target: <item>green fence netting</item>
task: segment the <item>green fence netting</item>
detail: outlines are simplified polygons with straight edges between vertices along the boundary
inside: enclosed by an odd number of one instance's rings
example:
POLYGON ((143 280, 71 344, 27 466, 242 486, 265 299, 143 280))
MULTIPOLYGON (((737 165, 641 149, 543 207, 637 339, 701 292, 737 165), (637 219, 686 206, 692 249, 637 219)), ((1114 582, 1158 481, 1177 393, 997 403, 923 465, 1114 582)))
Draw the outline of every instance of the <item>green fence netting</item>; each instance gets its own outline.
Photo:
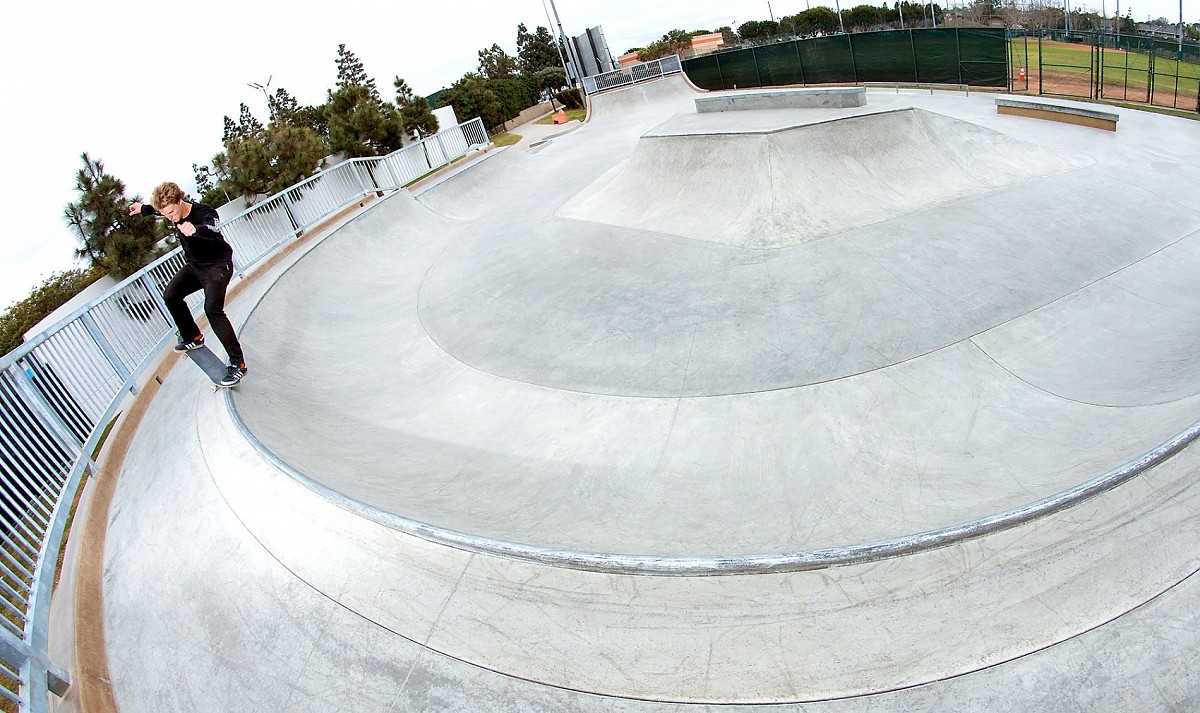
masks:
POLYGON ((1007 87, 1008 76, 1006 31, 1002 28, 940 28, 859 33, 798 40, 701 56, 685 60, 682 65, 690 80, 703 89, 713 90, 798 84, 889 82, 968 84, 975 86, 1007 87))

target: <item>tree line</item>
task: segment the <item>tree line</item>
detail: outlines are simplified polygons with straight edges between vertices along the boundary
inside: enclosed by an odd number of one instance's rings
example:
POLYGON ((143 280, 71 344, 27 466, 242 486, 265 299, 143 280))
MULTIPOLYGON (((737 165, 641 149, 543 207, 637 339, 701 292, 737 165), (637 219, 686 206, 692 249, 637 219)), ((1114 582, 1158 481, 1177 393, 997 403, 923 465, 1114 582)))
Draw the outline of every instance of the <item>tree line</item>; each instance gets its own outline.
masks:
POLYGON ((672 30, 647 46, 631 48, 626 53, 637 52, 639 61, 650 61, 673 54, 679 54, 690 47, 693 36, 720 32, 723 36, 723 45, 731 47, 747 44, 759 44, 783 38, 828 35, 841 31, 843 24, 847 32, 867 31, 899 27, 903 15, 905 27, 913 27, 932 23, 934 16, 941 23, 943 10, 937 4, 905 2, 896 2, 891 6, 860 5, 843 11, 841 19, 834 10, 822 5, 777 19, 751 20, 741 23, 735 31, 731 26, 723 26, 714 30, 672 30))

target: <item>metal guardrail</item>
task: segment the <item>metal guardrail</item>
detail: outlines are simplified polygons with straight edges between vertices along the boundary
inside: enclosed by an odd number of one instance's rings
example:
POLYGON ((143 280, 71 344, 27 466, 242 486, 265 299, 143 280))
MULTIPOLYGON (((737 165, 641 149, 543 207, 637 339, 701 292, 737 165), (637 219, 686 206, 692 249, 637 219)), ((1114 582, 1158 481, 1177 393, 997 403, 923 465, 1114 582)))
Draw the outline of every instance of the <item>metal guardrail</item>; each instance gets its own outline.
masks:
MULTIPOLYGON (((861 86, 873 88, 895 88, 897 95, 900 89, 928 89, 931 95, 937 90, 956 91, 963 91, 968 97, 972 86, 967 84, 947 83, 928 83, 906 82, 860 82, 861 86)), ((977 86, 976 90, 978 93, 979 89, 977 86)))
POLYGON ((671 55, 651 62, 638 64, 597 75, 583 78, 585 93, 590 94, 605 90, 628 85, 682 71, 682 64, 680 58, 676 55, 671 55))
MULTIPOLYGON (((84 477, 96 471, 92 455, 111 421, 146 369, 173 338, 174 327, 162 296, 167 283, 185 261, 179 247, 128 278, 0 360, 0 697, 27 713, 46 713, 51 692, 62 697, 69 687, 69 674, 51 661, 48 654, 50 599, 69 512, 84 477)), ((264 200, 223 223, 220 230, 233 247, 238 275, 311 227, 371 192, 396 191, 490 141, 481 120, 476 118, 382 157, 350 159, 264 200)), ((194 314, 202 307, 202 295, 196 294, 187 301, 194 314)))

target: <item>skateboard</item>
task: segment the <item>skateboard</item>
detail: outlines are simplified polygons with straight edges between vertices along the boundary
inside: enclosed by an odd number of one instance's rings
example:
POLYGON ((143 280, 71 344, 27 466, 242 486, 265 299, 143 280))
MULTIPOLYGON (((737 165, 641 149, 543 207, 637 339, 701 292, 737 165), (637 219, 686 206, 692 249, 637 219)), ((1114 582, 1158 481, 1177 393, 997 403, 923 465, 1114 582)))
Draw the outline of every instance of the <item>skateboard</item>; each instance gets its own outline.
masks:
POLYGON ((202 369, 212 383, 211 389, 214 393, 220 388, 233 388, 237 385, 223 386, 219 383, 225 376, 227 372, 227 365, 206 346, 202 346, 196 349, 185 352, 184 355, 202 369))

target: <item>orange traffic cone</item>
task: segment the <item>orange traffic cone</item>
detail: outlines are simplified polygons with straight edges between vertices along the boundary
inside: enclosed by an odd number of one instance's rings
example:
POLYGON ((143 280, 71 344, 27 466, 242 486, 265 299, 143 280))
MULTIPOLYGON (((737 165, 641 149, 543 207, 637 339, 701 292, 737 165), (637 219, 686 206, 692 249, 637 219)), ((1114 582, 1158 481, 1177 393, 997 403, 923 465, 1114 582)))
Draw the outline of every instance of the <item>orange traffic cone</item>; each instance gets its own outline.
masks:
POLYGON ((1019 75, 1019 79, 1021 80, 1025 80, 1026 78, 1026 71, 1024 67, 1021 67, 1020 70, 1019 75))

